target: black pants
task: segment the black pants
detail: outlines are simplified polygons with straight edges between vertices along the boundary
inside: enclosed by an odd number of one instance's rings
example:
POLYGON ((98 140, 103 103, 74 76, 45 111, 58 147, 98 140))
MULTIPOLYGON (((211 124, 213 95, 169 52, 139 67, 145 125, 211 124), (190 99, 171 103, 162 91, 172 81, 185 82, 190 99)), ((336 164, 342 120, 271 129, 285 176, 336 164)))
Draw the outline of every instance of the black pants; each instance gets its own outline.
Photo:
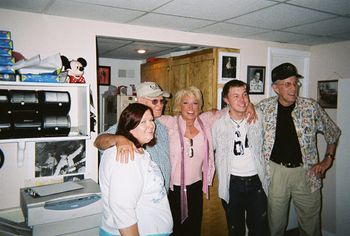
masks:
POLYGON ((249 236, 268 236, 267 207, 267 198, 265 192, 264 192, 258 175, 247 177, 240 177, 231 175, 229 192, 230 196, 228 205, 223 199, 222 203, 225 210, 228 227, 229 236, 245 236, 246 225, 247 223, 248 233, 249 236))
POLYGON ((202 185, 202 181, 197 182, 187 186, 188 211, 188 217, 181 225, 181 200, 180 202, 181 197, 180 193, 181 187, 179 186, 174 186, 174 191, 170 190, 169 195, 169 201, 174 223, 173 236, 201 236, 201 226, 203 211, 203 200, 202 185))

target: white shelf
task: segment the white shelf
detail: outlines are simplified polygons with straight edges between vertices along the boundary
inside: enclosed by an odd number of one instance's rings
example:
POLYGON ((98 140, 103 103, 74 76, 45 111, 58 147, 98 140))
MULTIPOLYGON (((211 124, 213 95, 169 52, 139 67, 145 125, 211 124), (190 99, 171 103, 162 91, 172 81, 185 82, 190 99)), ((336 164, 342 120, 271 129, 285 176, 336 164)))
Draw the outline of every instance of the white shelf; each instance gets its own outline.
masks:
POLYGON ((4 139, 0 139, 0 143, 8 143, 25 142, 45 142, 62 141, 79 140, 86 139, 90 139, 90 136, 86 135, 68 135, 70 136, 52 137, 44 137, 26 138, 22 138, 4 139))
POLYGON ((71 99, 71 105, 69 113, 71 125, 71 131, 68 136, 47 137, 19 138, 0 139, 0 144, 5 143, 18 143, 18 165, 20 168, 23 164, 23 154, 26 146, 26 142, 39 142, 62 141, 90 139, 90 88, 89 84, 53 83, 45 83, 23 82, 8 82, 0 81, 0 89, 15 90, 33 90, 37 91, 41 90, 50 91, 65 91, 69 92, 71 99))

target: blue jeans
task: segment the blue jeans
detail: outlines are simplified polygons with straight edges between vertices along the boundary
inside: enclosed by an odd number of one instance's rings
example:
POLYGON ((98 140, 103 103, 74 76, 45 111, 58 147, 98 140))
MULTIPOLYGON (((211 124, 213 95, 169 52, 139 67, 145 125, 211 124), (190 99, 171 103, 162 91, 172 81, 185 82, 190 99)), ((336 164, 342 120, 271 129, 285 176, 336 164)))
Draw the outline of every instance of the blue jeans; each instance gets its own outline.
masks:
POLYGON ((261 182, 258 175, 247 177, 232 176, 231 174, 229 192, 230 196, 228 205, 223 199, 222 203, 225 210, 228 227, 229 236, 245 236, 246 224, 248 229, 248 235, 251 236, 255 235, 264 236, 269 234, 267 218, 267 198, 265 193, 263 190, 261 182))

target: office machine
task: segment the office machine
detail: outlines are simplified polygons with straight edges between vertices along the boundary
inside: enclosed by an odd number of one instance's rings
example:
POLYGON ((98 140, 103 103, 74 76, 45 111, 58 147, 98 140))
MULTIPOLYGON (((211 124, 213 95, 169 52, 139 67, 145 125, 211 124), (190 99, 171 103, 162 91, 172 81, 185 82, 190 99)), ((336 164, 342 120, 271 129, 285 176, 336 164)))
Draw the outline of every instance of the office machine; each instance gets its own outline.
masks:
POLYGON ((32 227, 33 231, 33 235, 37 236, 42 235, 60 235, 79 232, 83 235, 92 230, 98 232, 98 228, 100 224, 102 215, 102 202, 100 189, 97 183, 90 179, 71 182, 66 182, 58 184, 52 184, 38 187, 24 188, 20 189, 20 202, 25 220, 28 226, 32 227))

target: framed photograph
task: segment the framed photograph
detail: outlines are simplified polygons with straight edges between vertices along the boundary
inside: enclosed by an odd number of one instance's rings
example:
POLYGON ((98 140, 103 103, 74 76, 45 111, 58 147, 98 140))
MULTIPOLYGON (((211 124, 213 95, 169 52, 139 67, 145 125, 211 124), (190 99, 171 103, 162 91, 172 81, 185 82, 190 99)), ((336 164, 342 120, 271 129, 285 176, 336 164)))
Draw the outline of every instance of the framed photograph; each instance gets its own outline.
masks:
POLYGON ((99 66, 98 69, 98 85, 110 85, 111 75, 111 67, 109 66, 99 66))
POLYGON ((57 176, 73 175, 84 174, 86 165, 85 140, 78 140, 76 141, 40 142, 35 144, 35 176, 36 178, 40 177, 57 176))
POLYGON ((223 52, 219 52, 218 67, 218 84, 224 84, 229 81, 233 79, 239 79, 239 75, 240 61, 240 57, 239 53, 223 52))
POLYGON ((317 96, 319 104, 324 108, 337 108, 337 104, 338 86, 338 80, 325 80, 321 81, 318 81, 318 87, 317 96))
POLYGON ((223 89, 221 86, 219 89, 218 87, 217 96, 217 109, 220 110, 226 107, 226 105, 224 101, 222 95, 223 89))
POLYGON ((264 94, 265 86, 265 74, 266 68, 262 66, 253 66, 249 65, 247 68, 247 84, 249 88, 249 94, 264 94))

